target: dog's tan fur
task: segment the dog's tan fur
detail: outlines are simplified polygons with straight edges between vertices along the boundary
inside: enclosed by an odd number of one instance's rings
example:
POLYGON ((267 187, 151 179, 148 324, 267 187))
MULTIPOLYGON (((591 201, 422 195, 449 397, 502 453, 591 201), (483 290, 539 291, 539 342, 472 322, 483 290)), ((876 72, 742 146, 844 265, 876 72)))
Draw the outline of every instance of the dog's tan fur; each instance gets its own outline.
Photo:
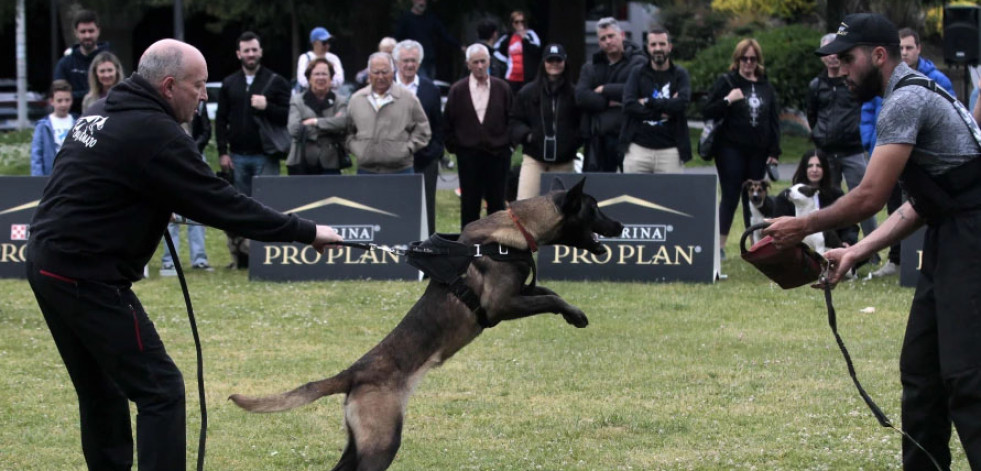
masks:
MULTIPOLYGON (((388 468, 400 445, 402 424, 407 403, 414 387, 429 370, 439 365, 473 340, 483 331, 474 313, 442 284, 432 281, 419 300, 389 335, 347 369, 330 378, 309 383, 282 394, 257 398, 235 394, 229 398, 241 407, 252 412, 275 412, 295 408, 327 395, 346 393, 345 419, 349 436, 348 444, 334 470, 378 471, 388 468)), ((494 260, 488 256, 473 259, 467 270, 465 283, 478 297, 487 318, 493 323, 549 312, 560 313, 567 322, 578 327, 584 327, 589 323, 584 313, 547 288, 524 286, 532 267, 528 264, 494 260)), ((512 211, 537 244, 562 243, 602 254, 606 250, 592 235, 597 232, 606 236, 618 235, 624 226, 600 213, 593 198, 582 193, 583 181, 567 192, 552 192, 547 195, 513 203, 512 211)), ((527 249, 529 244, 508 213, 501 211, 469 224, 460 236, 460 242, 469 245, 496 242, 516 249, 527 249)))

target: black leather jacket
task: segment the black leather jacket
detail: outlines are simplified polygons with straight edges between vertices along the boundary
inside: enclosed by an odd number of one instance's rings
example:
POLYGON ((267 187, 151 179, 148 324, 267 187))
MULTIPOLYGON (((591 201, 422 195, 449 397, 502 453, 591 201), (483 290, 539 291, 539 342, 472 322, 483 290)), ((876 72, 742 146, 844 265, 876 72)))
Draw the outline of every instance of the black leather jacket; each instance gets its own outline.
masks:
POLYGON ((812 131, 812 138, 817 148, 826 153, 854 154, 864 152, 859 125, 861 118, 861 103, 854 99, 842 77, 829 78, 826 70, 810 82, 807 100, 807 118, 812 131))

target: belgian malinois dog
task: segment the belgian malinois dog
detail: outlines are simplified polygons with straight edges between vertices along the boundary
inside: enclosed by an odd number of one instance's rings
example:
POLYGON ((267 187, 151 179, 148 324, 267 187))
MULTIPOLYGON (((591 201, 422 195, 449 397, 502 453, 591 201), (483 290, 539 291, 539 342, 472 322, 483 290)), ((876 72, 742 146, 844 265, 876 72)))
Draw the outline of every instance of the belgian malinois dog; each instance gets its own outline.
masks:
MULTIPOLYGON (((258 398, 235 394, 230 397, 237 405, 251 412, 278 412, 308 404, 324 396, 345 393, 345 420, 349 441, 333 471, 374 471, 388 469, 400 446, 405 407, 416 383, 432 368, 438 366, 476 338, 483 330, 475 313, 447 288, 446 284, 430 281, 426 291, 397 326, 377 345, 347 369, 330 378, 308 383, 286 393, 258 398)), ((607 251, 595 234, 611 237, 621 234, 624 225, 603 215, 592 196, 583 193, 584 179, 568 191, 552 191, 542 196, 514 202, 508 210, 497 212, 466 226, 458 241, 466 245, 494 243, 520 250, 533 250, 536 245, 561 244, 602 254, 607 251)), ((569 323, 581 329, 589 322, 583 311, 567 302, 551 290, 540 286, 525 286, 531 268, 530 263, 500 262, 485 256, 472 259, 465 275, 465 283, 477 296, 486 319, 492 323, 546 313, 559 313, 569 323)))

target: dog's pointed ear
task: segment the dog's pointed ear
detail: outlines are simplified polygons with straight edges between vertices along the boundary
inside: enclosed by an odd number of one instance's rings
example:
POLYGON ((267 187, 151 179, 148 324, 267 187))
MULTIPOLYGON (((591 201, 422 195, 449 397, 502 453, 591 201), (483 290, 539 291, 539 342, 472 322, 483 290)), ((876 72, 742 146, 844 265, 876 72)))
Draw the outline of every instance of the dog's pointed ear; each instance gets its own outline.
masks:
POLYGON ((565 190, 566 188, 565 184, 564 183, 560 178, 556 177, 552 180, 550 187, 550 191, 555 190, 565 190))
POLYGON ((585 181, 585 177, 565 193, 561 206, 563 214, 575 214, 580 210, 583 197, 583 189, 585 181))

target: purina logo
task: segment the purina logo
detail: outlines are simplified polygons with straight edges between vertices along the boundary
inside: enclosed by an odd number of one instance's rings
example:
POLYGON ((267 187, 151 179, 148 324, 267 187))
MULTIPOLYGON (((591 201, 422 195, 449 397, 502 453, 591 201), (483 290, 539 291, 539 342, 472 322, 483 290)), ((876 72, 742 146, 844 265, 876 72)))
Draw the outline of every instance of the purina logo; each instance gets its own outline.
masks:
POLYGON ((29 239, 29 225, 25 224, 11 224, 10 240, 15 241, 25 241, 29 239))
POLYGON ((381 227, 377 225, 335 225, 332 226, 345 241, 364 242, 373 242, 375 239, 375 233, 380 231, 381 227))
POLYGON ((635 241, 644 242, 667 242, 667 233, 674 231, 673 225, 655 224, 624 224, 624 228, 620 236, 609 238, 602 238, 602 240, 612 242, 616 241, 629 242, 635 241))
POLYGON ((330 197, 324 199, 284 211, 287 213, 296 213, 331 205, 336 205, 385 215, 393 217, 399 217, 398 215, 390 212, 368 206, 348 199, 339 197, 330 197))

